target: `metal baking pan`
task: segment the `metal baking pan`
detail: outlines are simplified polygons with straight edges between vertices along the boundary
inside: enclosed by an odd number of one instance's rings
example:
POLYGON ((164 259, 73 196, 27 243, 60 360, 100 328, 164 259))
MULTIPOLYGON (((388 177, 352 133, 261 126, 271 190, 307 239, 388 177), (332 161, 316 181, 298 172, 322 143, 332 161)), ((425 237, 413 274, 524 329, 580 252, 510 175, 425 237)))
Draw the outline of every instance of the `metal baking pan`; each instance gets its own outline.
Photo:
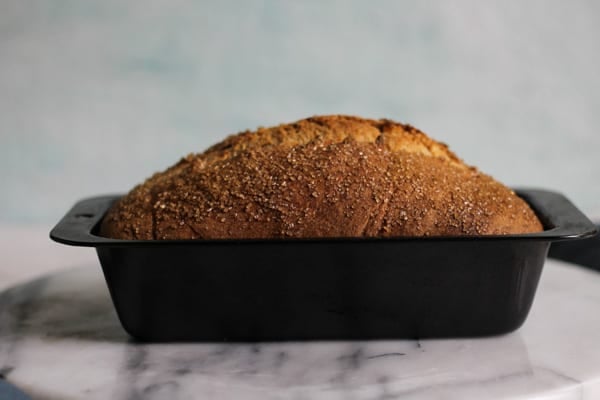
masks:
POLYGON ((518 195, 530 204, 546 228, 540 233, 501 236, 303 239, 225 240, 116 240, 97 235, 101 219, 118 196, 95 197, 79 201, 49 234, 54 241, 70 245, 95 247, 117 312, 124 329, 136 339, 146 341, 222 341, 345 339, 377 339, 481 336, 507 333, 520 327, 528 314, 551 242, 589 237, 595 233, 595 226, 568 200, 560 194, 541 190, 517 190, 518 195))

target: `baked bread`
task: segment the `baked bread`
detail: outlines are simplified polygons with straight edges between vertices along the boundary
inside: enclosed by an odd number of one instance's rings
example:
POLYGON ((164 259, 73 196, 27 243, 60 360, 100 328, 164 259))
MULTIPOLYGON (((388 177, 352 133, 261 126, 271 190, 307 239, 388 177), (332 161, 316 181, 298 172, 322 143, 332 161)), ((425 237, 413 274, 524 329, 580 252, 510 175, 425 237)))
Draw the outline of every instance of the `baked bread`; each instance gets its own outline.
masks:
POLYGON ((542 231, 542 225, 530 207, 510 189, 462 161, 443 144, 435 141, 413 127, 388 120, 373 120, 347 116, 321 116, 231 136, 202 153, 189 155, 165 171, 154 175, 115 203, 102 221, 100 232, 102 236, 121 239, 213 239, 258 238, 379 237, 510 234, 542 231))

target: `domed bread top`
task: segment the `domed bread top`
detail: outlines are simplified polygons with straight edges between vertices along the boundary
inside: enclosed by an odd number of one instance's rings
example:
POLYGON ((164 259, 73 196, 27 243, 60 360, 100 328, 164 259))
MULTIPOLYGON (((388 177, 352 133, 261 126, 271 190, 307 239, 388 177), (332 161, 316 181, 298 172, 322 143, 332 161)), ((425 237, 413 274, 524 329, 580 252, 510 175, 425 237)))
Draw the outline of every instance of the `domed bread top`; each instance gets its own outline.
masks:
POLYGON ((260 128, 255 131, 246 131, 229 137, 206 150, 203 155, 208 162, 230 158, 249 149, 279 147, 288 149, 300 145, 311 143, 325 145, 351 140, 361 143, 376 143, 393 152, 404 151, 443 158, 458 166, 465 167, 464 163, 453 153, 449 150, 447 145, 435 141, 414 127, 385 119, 377 120, 341 115, 316 116, 288 124, 283 124, 268 128, 260 128))
POLYGON ((463 163, 444 145, 433 140, 414 128, 387 120, 371 120, 342 116, 308 118, 294 123, 235 135, 199 154, 188 156, 164 172, 156 174, 115 203, 102 222, 100 235, 122 239, 209 239, 431 236, 507 234, 541 231, 543 227, 529 206, 512 191, 492 178, 463 163))

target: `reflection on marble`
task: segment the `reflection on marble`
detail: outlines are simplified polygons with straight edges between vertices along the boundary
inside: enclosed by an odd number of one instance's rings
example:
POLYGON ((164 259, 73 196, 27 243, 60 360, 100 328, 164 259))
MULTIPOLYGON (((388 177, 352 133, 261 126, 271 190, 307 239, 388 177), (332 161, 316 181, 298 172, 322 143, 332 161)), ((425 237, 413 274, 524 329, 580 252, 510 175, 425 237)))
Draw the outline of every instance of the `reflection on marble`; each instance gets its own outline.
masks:
POLYGON ((195 398, 294 399, 489 399, 512 398, 561 399, 600 399, 600 347, 596 344, 600 333, 598 274, 553 261, 548 261, 530 318, 522 329, 510 335, 483 339, 400 341, 258 343, 142 344, 131 342, 118 322, 99 268, 83 267, 69 270, 14 287, 0 294, 0 373, 38 399, 191 399, 195 398))

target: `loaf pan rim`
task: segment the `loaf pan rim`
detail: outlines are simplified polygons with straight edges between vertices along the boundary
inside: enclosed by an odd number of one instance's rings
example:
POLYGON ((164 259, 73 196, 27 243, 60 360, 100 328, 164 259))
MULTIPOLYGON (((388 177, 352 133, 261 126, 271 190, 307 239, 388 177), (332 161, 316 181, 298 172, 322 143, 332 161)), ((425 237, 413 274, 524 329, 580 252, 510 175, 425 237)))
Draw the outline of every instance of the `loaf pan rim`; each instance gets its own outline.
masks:
POLYGON ((338 237, 316 238, 263 238, 241 239, 133 240, 116 239, 96 235, 100 223, 109 207, 124 194, 116 194, 88 197, 78 201, 57 224, 50 232, 50 238, 59 243, 73 246, 88 247, 102 247, 191 246, 197 246, 205 244, 240 245, 254 245, 279 243, 310 244, 318 243, 367 242, 447 241, 495 241, 499 240, 546 241, 550 242, 588 238, 597 234, 597 227, 563 195, 550 190, 527 188, 514 188, 515 192, 529 204, 546 228, 542 232, 501 235, 424 236, 396 237, 338 237))

